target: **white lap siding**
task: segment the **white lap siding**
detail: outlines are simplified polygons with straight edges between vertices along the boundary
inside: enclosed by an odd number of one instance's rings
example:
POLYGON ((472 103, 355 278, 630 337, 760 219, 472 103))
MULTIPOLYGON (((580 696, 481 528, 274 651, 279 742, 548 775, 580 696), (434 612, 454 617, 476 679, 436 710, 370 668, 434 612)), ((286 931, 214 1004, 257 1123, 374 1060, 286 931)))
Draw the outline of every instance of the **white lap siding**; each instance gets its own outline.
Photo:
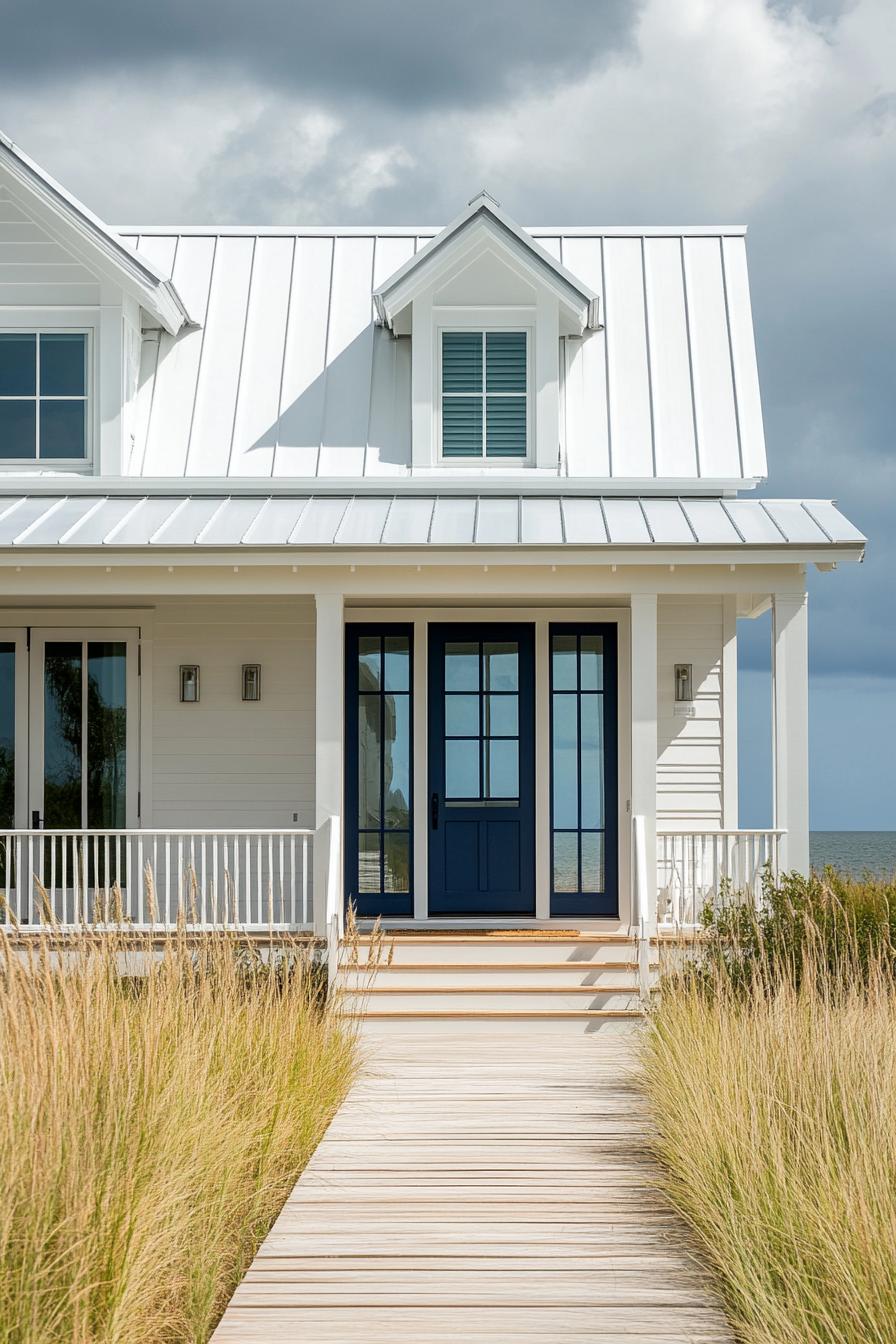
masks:
POLYGON ((314 827, 314 676, 315 612, 310 598, 285 600, 186 601, 158 604, 154 618, 152 741, 152 814, 144 824, 160 827, 314 827), (179 703, 179 665, 200 665, 200 703, 179 703), (262 696, 260 703, 241 701, 241 668, 244 663, 260 663, 262 696))
POLYGON ((722 826, 723 806, 723 706, 722 682, 723 600, 719 597, 667 596, 658 601, 658 722, 657 821, 660 828, 689 830, 714 829, 722 826), (674 664, 691 663, 693 670, 694 718, 676 714, 674 695, 674 664))

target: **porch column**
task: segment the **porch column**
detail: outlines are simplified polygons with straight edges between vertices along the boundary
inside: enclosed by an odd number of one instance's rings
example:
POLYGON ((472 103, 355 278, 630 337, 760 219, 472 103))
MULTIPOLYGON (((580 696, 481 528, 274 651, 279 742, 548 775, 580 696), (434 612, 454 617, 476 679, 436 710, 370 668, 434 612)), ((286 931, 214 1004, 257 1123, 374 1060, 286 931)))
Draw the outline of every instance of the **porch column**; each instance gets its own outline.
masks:
POLYGON ((795 870, 806 875, 809 870, 808 664, 807 593, 798 594, 773 594, 773 730, 774 752, 774 826, 787 832, 780 842, 779 863, 782 871, 795 870))
POLYGON ((657 902, 656 783, 658 747, 657 716, 658 674, 657 633, 657 594, 632 594, 631 599, 631 706, 632 720, 631 743, 631 817, 644 817, 646 897, 652 923, 655 919, 657 902))
MULTIPOLYGON (((342 593, 315 593, 316 613, 315 665, 315 823, 317 833, 313 850, 314 918, 315 931, 320 937, 326 934, 326 896, 329 867, 329 836, 319 830, 332 818, 342 819, 344 776, 344 599, 342 593)), ((337 880, 342 891, 341 864, 337 880)))

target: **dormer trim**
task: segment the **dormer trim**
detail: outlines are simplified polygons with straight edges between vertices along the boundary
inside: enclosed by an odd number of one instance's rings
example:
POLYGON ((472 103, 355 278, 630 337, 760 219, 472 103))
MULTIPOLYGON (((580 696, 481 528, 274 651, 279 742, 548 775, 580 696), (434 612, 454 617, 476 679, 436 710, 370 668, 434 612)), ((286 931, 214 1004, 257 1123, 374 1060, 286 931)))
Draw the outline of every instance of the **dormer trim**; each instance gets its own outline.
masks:
POLYGON ((461 254, 465 246, 465 235, 477 227, 486 229, 497 249, 506 253, 532 275, 533 279, 550 290, 558 301, 569 326, 580 335, 587 330, 599 329, 599 296, 563 266, 525 230, 507 215, 487 192, 481 192, 469 204, 463 213, 447 226, 372 293, 378 324, 392 329, 396 317, 428 287, 439 273, 448 269, 455 256, 461 254))
POLYGON ((185 306, 169 277, 121 241, 96 215, 69 193, 0 131, 0 186, 6 187, 12 199, 28 212, 46 232, 98 275, 118 285, 124 293, 133 299, 172 336, 191 321, 185 306))

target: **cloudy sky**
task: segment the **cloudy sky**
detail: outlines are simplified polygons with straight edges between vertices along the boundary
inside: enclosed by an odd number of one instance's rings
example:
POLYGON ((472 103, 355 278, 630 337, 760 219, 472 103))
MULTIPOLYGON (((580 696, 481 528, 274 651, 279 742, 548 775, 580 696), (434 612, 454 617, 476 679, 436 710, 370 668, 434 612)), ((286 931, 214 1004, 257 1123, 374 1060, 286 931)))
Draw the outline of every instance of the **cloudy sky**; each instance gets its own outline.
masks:
MULTIPOLYGON (((658 224, 746 222, 771 474, 765 494, 833 497, 872 540, 866 564, 810 579, 812 682, 812 824, 817 828, 896 828, 896 316, 896 6, 892 0, 778 0, 454 0, 448 5, 427 0, 161 0, 137 6, 109 0, 0 0, 0 127, 110 223, 443 223, 482 185, 526 224, 658 224)), ((760 621, 742 628, 742 825, 768 821, 768 628, 760 621)))

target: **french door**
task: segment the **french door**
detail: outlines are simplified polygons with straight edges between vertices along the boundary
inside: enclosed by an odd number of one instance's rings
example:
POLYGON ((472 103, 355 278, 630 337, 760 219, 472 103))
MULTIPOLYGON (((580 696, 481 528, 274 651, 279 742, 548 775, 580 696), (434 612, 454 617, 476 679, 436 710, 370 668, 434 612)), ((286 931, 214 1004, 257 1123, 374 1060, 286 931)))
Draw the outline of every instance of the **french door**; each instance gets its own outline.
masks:
POLYGON ((534 711, 534 630, 531 625, 499 624, 432 625, 429 646, 429 912, 430 916, 493 915, 532 916, 535 912, 534 711))
POLYGON ((48 830, 119 829, 136 825, 137 731, 137 630, 112 629, 31 629, 29 702, 28 824, 48 830))

